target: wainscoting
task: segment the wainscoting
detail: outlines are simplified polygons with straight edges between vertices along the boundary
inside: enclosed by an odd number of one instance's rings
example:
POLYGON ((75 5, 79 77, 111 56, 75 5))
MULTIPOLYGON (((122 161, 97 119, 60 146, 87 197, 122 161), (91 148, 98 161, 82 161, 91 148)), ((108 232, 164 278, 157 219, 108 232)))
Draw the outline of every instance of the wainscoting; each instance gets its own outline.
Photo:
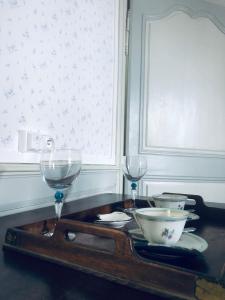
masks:
MULTIPOLYGON (((31 172, 32 173, 4 174, 0 176, 0 188, 1 192, 0 211, 0 216, 6 215, 47 206, 53 206, 54 200, 54 191, 48 187, 43 181, 39 173, 31 172)), ((83 170, 72 186, 72 188, 69 192, 68 196, 65 201, 76 200, 88 196, 104 193, 120 193, 120 186, 121 178, 119 170, 115 169, 107 169, 105 170, 83 170)))
POLYGON ((215 182, 205 181, 203 182, 175 180, 174 181, 166 180, 155 180, 157 179, 147 180, 148 179, 141 181, 140 192, 143 194, 141 195, 150 196, 158 194, 165 192, 178 193, 197 195, 201 196, 205 202, 216 203, 225 203, 224 198, 225 200, 225 182, 215 182))

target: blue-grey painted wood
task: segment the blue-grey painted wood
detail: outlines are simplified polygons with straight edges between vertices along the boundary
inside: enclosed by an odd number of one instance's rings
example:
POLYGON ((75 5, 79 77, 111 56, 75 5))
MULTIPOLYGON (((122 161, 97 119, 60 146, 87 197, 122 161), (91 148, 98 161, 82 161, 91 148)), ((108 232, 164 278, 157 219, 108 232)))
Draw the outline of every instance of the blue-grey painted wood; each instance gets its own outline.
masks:
MULTIPOLYGON (((202 16, 210 19, 221 32, 225 32, 225 7, 201 0, 131 0, 130 5, 130 29, 129 42, 128 73, 127 111, 126 138, 126 154, 135 154, 140 153, 140 139, 141 129, 140 125, 142 116, 141 107, 141 96, 142 81, 143 76, 142 71, 143 51, 142 47, 143 27, 143 17, 150 16, 153 18, 159 18, 159 16, 165 16, 171 13, 172 9, 182 10, 196 18, 202 16)), ((160 178, 176 180, 211 181, 220 182, 225 179, 225 160, 224 156, 215 155, 210 156, 192 153, 189 156, 176 150, 176 153, 155 153, 145 152, 144 155, 148 156, 149 164, 149 172, 145 178, 150 180, 160 178)))
MULTIPOLYGON (((46 206, 53 206, 53 199, 54 191, 48 187, 43 181, 39 173, 30 173, 25 172, 16 175, 8 174, 2 174, 0 178, 0 188, 1 192, 0 197, 0 216, 7 215, 46 206)), ((107 192, 118 193, 118 170, 84 170, 75 181, 65 200, 65 202, 89 196, 107 192)))

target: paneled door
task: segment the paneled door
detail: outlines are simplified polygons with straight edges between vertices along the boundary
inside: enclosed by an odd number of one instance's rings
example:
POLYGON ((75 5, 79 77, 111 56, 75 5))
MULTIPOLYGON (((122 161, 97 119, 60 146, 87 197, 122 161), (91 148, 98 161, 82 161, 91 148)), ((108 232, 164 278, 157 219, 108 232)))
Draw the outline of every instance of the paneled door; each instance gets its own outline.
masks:
POLYGON ((216 202, 225 202, 225 40, 225 1, 217 4, 202 0, 130 0, 129 19, 128 82, 127 103, 126 154, 142 154, 148 156, 149 166, 149 171, 140 183, 139 193, 143 195, 149 195, 162 192, 175 192, 190 193, 202 195, 205 201, 216 202))

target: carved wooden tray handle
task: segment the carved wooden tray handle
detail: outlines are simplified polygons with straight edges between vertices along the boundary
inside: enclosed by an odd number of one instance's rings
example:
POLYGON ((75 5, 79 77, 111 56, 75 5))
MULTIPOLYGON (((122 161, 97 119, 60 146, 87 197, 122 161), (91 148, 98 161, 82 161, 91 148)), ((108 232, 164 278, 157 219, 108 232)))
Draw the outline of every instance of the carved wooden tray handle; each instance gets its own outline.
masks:
MULTIPOLYGON (((120 230, 112 228, 109 228, 90 223, 86 223, 78 221, 62 219, 57 223, 53 237, 57 242, 62 243, 70 243, 65 240, 65 232, 82 233, 89 234, 101 237, 111 238, 115 243, 114 255, 118 257, 122 257, 127 256, 125 257, 129 258, 133 257, 132 252, 132 243, 126 233, 120 230)), ((88 245, 84 247, 89 248, 88 245)), ((75 248, 76 246, 75 242, 74 244, 75 248)))

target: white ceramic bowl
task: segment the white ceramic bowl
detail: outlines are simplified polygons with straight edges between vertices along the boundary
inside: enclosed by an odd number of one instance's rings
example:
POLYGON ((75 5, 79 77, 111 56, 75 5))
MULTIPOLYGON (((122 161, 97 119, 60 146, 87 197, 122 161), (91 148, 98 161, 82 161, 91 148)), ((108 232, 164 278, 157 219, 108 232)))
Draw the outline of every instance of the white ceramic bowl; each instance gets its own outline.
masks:
POLYGON ((159 208, 144 208, 140 209, 137 209, 134 214, 136 221, 138 225, 142 231, 145 238, 151 243, 171 245, 175 244, 180 238, 182 234, 189 212, 184 210, 173 209, 159 208))
MULTIPOLYGON (((188 199, 188 197, 184 195, 174 194, 162 194, 158 195, 155 195, 150 198, 155 204, 156 207, 161 208, 180 209, 180 210, 184 209, 185 203, 188 199)), ((149 200, 148 202, 150 202, 149 200)))

